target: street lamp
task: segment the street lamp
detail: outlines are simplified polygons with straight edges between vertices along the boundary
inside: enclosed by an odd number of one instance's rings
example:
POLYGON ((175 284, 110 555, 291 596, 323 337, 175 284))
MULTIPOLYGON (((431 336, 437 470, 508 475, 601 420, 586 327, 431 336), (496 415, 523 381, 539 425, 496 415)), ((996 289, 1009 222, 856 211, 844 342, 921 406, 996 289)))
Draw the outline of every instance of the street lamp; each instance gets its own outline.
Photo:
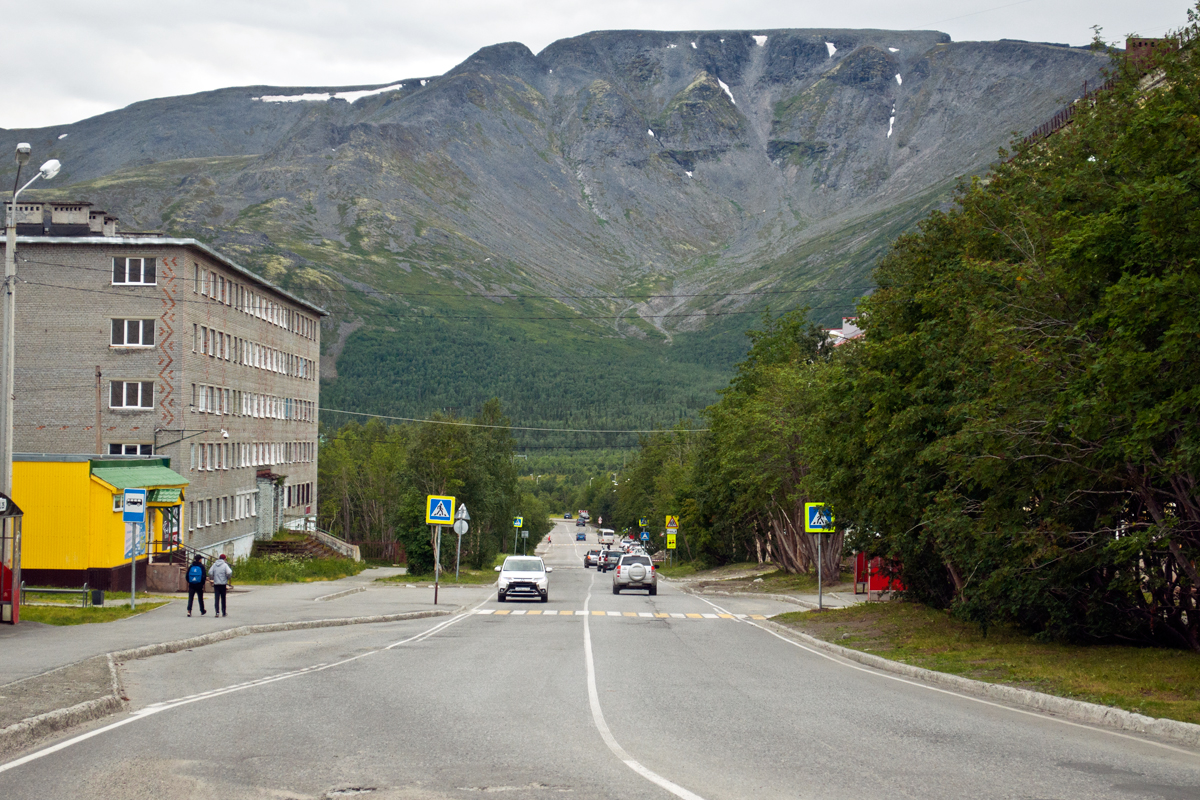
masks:
POLYGON ((59 160, 51 159, 44 163, 35 176, 19 188, 21 169, 31 158, 31 146, 27 143, 19 143, 16 149, 17 171, 10 205, 6 219, 6 237, 3 306, 3 346, 0 350, 0 427, 4 428, 0 440, 0 488, 7 496, 12 497, 13 412, 14 394, 14 360, 15 304, 16 266, 15 256, 16 242, 16 208, 19 195, 40 177, 48 181, 57 175, 61 167, 59 160))

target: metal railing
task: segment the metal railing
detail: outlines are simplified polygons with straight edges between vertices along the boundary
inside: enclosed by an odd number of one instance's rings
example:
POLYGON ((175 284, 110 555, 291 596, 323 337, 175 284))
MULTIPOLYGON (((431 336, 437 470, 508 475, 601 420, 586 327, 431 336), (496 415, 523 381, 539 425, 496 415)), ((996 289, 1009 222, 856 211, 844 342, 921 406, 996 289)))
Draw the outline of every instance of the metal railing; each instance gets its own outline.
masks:
POLYGON ((81 607, 86 608, 89 603, 90 591, 88 583, 85 582, 82 588, 73 589, 67 588, 47 588, 27 587, 26 582, 22 581, 20 585, 20 600, 22 606, 27 604, 26 593, 41 594, 79 594, 82 596, 81 607))

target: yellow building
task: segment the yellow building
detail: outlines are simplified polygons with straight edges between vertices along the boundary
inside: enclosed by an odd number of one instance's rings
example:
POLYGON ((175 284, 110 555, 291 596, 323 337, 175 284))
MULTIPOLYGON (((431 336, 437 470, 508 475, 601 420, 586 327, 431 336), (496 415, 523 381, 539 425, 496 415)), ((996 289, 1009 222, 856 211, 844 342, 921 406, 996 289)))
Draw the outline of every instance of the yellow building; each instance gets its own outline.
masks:
POLYGON ((146 562, 151 555, 168 551, 178 546, 187 479, 170 469, 167 458, 107 458, 83 455, 15 454, 13 468, 13 498, 24 511, 21 564, 25 585, 79 587, 86 582, 90 588, 129 591, 130 580, 129 540, 138 538, 142 531, 123 521, 123 490, 140 487, 147 490, 146 555, 137 557, 138 587, 146 587, 146 562))

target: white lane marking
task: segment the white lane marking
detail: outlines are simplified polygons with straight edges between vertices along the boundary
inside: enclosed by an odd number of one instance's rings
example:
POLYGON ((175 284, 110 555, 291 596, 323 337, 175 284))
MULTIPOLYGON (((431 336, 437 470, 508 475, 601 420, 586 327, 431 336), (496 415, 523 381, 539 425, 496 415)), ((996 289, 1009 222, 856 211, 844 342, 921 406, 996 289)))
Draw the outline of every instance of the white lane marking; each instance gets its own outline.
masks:
MULTIPOLYGON (((745 623, 789 644, 830 661, 841 666, 882 678, 1004 710, 1066 725, 1158 747, 1199 758, 1200 753, 1176 747, 1147 738, 1143 738, 1104 728, 1075 722, 1045 713, 1021 709, 962 693, 933 686, 853 663, 840 657, 809 647, 764 627, 749 619, 741 619, 745 623)), ((721 613, 729 613, 722 608, 698 595, 693 595, 721 613)))
POLYGON ((706 619, 715 619, 719 618, 717 614, 702 614, 701 616, 706 619))
POLYGON ((366 652, 332 663, 315 665, 297 670, 266 677, 150 705, 133 712, 126 718, 27 755, 13 761, 0 765, 0 773, 2 773, 60 751, 91 738, 157 714, 199 701, 341 666, 369 656, 407 644, 421 641, 470 616, 491 598, 487 598, 470 611, 451 617, 416 635, 379 649, 366 652))
POLYGON ((653 614, 650 612, 639 612, 639 617, 653 618, 653 614))
POLYGON ((596 680, 589 621, 591 615, 587 613, 591 597, 591 589, 597 576, 593 574, 585 602, 584 627, 584 643, 589 701, 594 723, 606 745, 625 765, 638 774, 683 800, 703 800, 703 798, 678 785, 650 770, 631 757, 616 740, 607 725, 600 704, 596 680))
MULTIPOLYGON (((622 612, 616 611, 610 611, 606 612, 607 616, 622 616, 622 612)), ((585 610, 586 608, 586 603, 585 605, 585 610)))
POLYGON ((670 614, 671 618, 684 619, 686 619, 686 615, 682 613, 672 613, 670 614))

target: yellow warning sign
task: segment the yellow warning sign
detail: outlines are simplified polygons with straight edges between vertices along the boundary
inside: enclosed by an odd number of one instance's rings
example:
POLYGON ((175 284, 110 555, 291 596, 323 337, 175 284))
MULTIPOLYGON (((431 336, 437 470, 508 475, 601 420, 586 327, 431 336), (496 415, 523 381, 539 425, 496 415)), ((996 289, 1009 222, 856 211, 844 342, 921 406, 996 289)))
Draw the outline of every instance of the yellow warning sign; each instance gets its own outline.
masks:
POLYGON ((672 515, 668 515, 666 518, 666 522, 665 527, 669 530, 675 530, 679 528, 678 516, 672 515))
POLYGON ((668 533, 666 536, 667 541, 666 546, 668 550, 672 550, 676 549, 676 534, 672 533, 668 533))

